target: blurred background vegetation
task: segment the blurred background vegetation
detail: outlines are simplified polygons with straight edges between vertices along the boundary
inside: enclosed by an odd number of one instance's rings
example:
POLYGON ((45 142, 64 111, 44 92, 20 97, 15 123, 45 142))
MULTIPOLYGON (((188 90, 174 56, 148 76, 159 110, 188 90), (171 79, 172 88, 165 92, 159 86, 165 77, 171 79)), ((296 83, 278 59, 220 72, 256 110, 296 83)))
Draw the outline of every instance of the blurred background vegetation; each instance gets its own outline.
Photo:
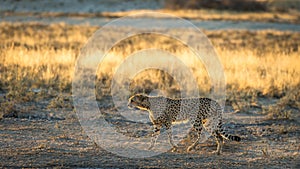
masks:
POLYGON ((300 8, 300 1, 296 0, 165 0, 165 8, 170 9, 211 9, 224 10, 245 11, 275 11, 286 12, 290 10, 299 10, 300 8))

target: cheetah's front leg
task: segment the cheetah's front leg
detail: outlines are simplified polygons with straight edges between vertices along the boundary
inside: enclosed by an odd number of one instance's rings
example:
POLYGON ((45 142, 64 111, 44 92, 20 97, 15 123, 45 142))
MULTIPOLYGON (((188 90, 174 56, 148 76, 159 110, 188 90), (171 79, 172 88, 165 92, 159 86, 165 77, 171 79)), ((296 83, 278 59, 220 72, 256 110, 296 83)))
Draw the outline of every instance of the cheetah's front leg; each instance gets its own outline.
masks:
POLYGON ((168 135, 169 143, 172 147, 172 151, 175 151, 177 149, 177 145, 175 144, 174 144, 172 132, 172 128, 171 123, 167 123, 166 126, 167 133, 168 135))
POLYGON ((151 150, 154 146, 157 140, 160 133, 160 128, 162 127, 159 127, 155 125, 154 124, 154 128, 153 133, 151 137, 151 142, 149 148, 148 146, 148 150, 151 150))

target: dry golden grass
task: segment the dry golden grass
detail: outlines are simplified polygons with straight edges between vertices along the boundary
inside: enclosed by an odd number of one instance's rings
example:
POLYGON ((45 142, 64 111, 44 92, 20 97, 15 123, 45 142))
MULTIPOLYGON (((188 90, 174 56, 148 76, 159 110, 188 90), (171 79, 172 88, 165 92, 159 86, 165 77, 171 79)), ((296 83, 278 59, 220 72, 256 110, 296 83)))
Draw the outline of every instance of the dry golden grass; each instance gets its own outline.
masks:
POLYGON ((299 53, 283 54, 266 53, 264 56, 258 57, 251 49, 245 49, 241 51, 222 51, 220 52, 222 63, 224 64, 227 82, 227 84, 231 84, 236 86, 239 90, 243 90, 248 88, 252 88, 261 91, 266 95, 274 89, 278 89, 280 91, 284 91, 285 89, 299 84, 300 79, 296 77, 300 75, 299 62, 299 53))
MULTIPOLYGON (((0 23, 1 49, 0 57, 1 63, 0 86, 2 90, 13 93, 17 91, 22 91, 26 95, 27 90, 39 88, 70 92, 76 58, 81 47, 98 27, 80 26, 73 26, 61 24, 54 24, 49 26, 31 23, 25 24, 18 24, 0 23)), ((252 91, 256 94, 274 96, 283 96, 290 91, 294 90, 300 83, 300 55, 299 48, 300 42, 299 33, 292 32, 264 31, 251 32, 247 31, 206 31, 206 33, 214 45, 219 55, 225 71, 227 90, 229 93, 234 92, 245 92, 252 91)), ((209 77, 201 64, 190 60, 191 54, 179 43, 175 43, 167 38, 157 38, 151 37, 135 37, 126 40, 119 44, 111 50, 107 60, 107 64, 102 65, 98 75, 100 86, 105 86, 105 91, 100 91, 99 95, 107 95, 109 91, 110 81, 113 74, 113 67, 122 61, 127 55, 147 46, 151 40, 152 47, 163 49, 180 56, 192 69, 200 88, 203 93, 209 92, 210 87, 209 77), (129 45, 135 43, 134 47, 129 45)), ((132 92, 144 91, 148 92, 156 88, 166 90, 171 96, 174 91, 178 90, 178 84, 168 74, 151 70, 152 72, 143 72, 149 76, 137 76, 132 84, 132 92)), ((16 93, 11 96, 18 96, 16 93)))

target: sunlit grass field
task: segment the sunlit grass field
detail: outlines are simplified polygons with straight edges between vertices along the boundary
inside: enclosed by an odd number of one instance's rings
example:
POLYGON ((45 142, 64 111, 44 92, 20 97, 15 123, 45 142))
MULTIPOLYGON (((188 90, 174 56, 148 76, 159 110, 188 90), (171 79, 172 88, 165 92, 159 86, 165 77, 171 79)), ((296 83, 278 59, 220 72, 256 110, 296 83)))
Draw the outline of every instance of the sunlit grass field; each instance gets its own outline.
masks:
MULTIPOLYGON (((63 93, 71 93, 72 83, 76 61, 81 49, 87 41, 99 27, 85 26, 74 26, 63 24, 44 25, 33 23, 0 23, 0 30, 0 89, 7 99, 0 100, 2 105, 9 105, 11 101, 16 102, 29 101, 47 97, 56 97, 63 93), (39 96, 35 95, 36 90, 39 96)), ((226 79, 227 101, 232 102, 240 102, 250 104, 255 103, 258 97, 270 97, 283 100, 280 104, 292 104, 292 106, 300 107, 300 66, 300 32, 284 32, 268 30, 264 31, 239 31, 229 30, 227 31, 204 31, 214 46, 223 66, 226 79)), ((212 89, 209 77, 204 67, 201 63, 191 60, 191 54, 184 46, 165 37, 158 37, 150 35, 129 38, 121 42, 111 49, 106 59, 97 73, 97 95, 99 99, 110 94, 111 79, 118 64, 129 55, 141 49, 150 47, 166 50, 186 61, 187 65, 191 68, 200 90, 204 95, 212 89)), ((142 92, 148 93, 155 89, 164 90, 166 95, 175 97, 178 90, 178 84, 167 73, 154 70, 141 72, 131 83, 131 93, 142 92)), ((237 103, 239 110, 244 104, 237 103)))

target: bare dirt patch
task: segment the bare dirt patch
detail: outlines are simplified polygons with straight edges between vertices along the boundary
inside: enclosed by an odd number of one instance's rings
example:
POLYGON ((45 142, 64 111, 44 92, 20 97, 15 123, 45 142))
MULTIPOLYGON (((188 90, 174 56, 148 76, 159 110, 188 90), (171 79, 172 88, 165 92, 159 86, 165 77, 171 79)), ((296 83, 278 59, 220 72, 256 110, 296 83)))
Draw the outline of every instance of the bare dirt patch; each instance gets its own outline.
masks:
MULTIPOLYGON (((0 167, 88 167, 111 168, 191 168, 199 167, 218 168, 252 168, 256 167, 263 168, 295 168, 299 167, 300 154, 300 146, 299 142, 300 132, 299 118, 291 120, 268 120, 267 116, 255 113, 238 113, 232 114, 225 113, 226 127, 243 138, 240 143, 232 142, 226 142, 224 148, 222 156, 218 156, 212 153, 217 148, 213 138, 197 146, 195 151, 189 152, 185 152, 186 146, 190 143, 193 138, 193 133, 181 142, 179 150, 175 152, 170 151, 157 156, 145 159, 131 159, 119 157, 100 148, 87 137, 82 129, 74 111, 70 109, 61 108, 52 110, 52 116, 56 116, 61 118, 45 118, 41 116, 30 118, 32 112, 24 112, 22 117, 15 117, 3 118, 0 122, 1 147, 0 154, 0 167)), ((122 127, 124 132, 131 135, 137 133, 132 133, 130 127, 137 126, 135 122, 130 122, 120 119, 110 122, 117 128, 122 127)), ((111 114, 107 120, 117 118, 113 108, 109 108, 102 104, 104 101, 99 102, 100 108, 111 114), (101 108, 102 105, 106 108, 101 108)), ((227 105, 228 110, 233 108, 227 105)), ((140 128, 142 131, 146 128, 140 128)))

